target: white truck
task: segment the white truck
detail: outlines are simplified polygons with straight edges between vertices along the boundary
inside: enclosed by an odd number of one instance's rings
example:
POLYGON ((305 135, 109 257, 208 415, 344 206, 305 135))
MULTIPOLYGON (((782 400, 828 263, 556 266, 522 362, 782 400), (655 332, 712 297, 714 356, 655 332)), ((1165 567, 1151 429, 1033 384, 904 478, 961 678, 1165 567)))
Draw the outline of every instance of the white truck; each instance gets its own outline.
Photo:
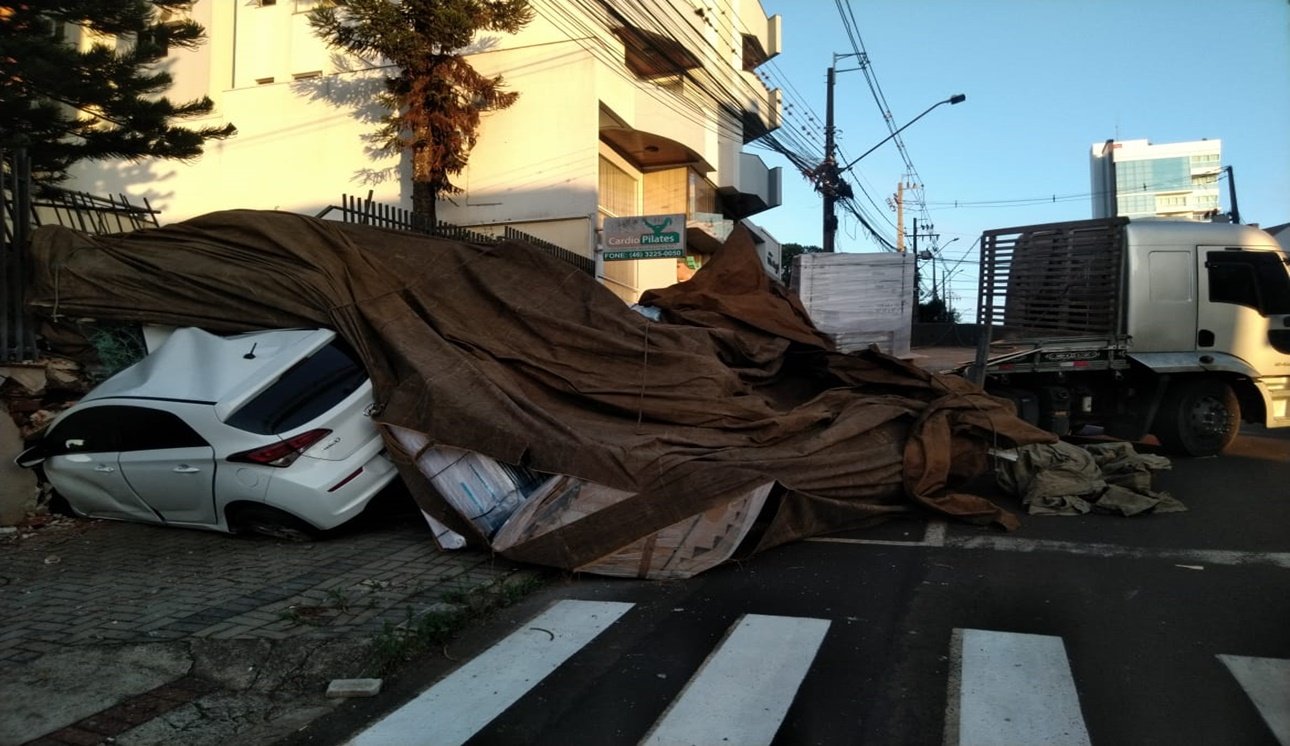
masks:
POLYGON ((983 331, 974 362, 959 371, 995 394, 1013 400, 1021 417, 1062 436, 1098 425, 1108 435, 1134 441, 1153 433, 1169 451, 1194 456, 1214 455, 1232 443, 1242 420, 1276 428, 1290 425, 1290 257, 1272 236, 1252 225, 1110 218, 989 230, 982 235, 978 319, 983 331))

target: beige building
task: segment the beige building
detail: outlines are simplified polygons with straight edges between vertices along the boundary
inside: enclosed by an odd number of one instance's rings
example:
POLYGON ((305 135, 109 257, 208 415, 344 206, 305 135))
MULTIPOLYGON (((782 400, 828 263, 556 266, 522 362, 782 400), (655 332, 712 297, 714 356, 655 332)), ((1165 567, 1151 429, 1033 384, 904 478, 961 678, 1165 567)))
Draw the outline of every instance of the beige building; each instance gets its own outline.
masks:
MULTIPOLYGON (((453 179, 465 191, 439 203, 439 219, 487 232, 509 225, 588 257, 594 254, 603 217, 685 213, 689 220, 707 225, 745 218, 780 204, 780 172, 743 150, 746 143, 779 125, 780 97, 757 77, 755 69, 780 51, 779 16, 767 17, 758 0, 671 0, 612 3, 533 0, 534 20, 517 35, 479 34, 468 51, 471 63, 484 75, 502 74, 508 89, 521 93, 515 106, 486 115, 467 169, 453 179)), ((347 193, 410 209, 407 160, 373 153, 364 137, 383 112, 374 102, 386 70, 382 60, 349 59, 330 50, 311 32, 306 15, 316 0, 198 0, 190 14, 207 29, 207 44, 173 55, 174 100, 209 95, 217 104, 213 122, 233 122, 240 132, 231 140, 208 143, 205 156, 193 162, 86 163, 75 173, 72 188, 148 199, 167 223, 223 208, 280 209, 315 215, 347 193)), ((604 262, 604 282, 629 302, 646 289, 670 284, 703 262, 702 255, 685 258, 604 262)), ((779 244, 757 230, 768 271, 779 266, 779 244)))

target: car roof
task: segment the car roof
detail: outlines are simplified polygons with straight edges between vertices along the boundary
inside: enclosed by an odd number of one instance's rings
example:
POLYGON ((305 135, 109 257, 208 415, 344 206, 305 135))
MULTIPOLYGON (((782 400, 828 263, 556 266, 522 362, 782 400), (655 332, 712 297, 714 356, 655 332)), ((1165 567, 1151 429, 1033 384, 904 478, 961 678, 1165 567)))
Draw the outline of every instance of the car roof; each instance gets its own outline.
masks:
POLYGON ((329 343, 337 334, 327 329, 274 330, 227 336, 220 336, 192 327, 175 329, 159 348, 140 361, 111 377, 90 391, 82 400, 99 400, 111 398, 136 398, 192 401, 216 404, 218 416, 223 419, 272 383, 293 365, 329 343))

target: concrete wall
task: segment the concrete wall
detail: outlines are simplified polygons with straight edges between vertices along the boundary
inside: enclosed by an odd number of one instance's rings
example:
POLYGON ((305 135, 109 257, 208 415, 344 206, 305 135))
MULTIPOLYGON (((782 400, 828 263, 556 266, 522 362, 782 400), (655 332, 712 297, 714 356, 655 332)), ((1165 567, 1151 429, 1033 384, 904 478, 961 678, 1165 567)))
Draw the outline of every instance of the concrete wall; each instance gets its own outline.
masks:
POLYGON ((0 411, 0 526, 11 526, 21 521, 36 505, 37 487, 34 472, 14 466, 13 459, 23 450, 23 443, 17 426, 6 412, 0 411))

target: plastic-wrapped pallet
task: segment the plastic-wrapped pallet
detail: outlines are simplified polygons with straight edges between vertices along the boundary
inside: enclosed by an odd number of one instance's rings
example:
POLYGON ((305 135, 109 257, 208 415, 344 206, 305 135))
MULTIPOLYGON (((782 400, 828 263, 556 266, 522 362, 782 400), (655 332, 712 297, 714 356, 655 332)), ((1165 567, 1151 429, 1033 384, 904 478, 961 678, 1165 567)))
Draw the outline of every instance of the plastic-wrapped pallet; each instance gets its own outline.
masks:
POLYGON ((914 306, 914 260, 911 254, 879 253, 812 253, 795 256, 791 284, 816 326, 829 335, 843 352, 853 352, 877 344, 883 352, 896 356, 907 356, 910 350, 910 335, 914 306))
MULTIPOLYGON (((551 478, 497 461, 481 454, 445 446, 432 445, 422 433, 390 425, 390 430, 401 448, 414 458, 418 468, 459 515, 470 521, 487 537, 492 537, 524 501, 551 478)), ((427 515, 427 520, 440 547, 448 550, 465 546, 465 539, 427 515)))

